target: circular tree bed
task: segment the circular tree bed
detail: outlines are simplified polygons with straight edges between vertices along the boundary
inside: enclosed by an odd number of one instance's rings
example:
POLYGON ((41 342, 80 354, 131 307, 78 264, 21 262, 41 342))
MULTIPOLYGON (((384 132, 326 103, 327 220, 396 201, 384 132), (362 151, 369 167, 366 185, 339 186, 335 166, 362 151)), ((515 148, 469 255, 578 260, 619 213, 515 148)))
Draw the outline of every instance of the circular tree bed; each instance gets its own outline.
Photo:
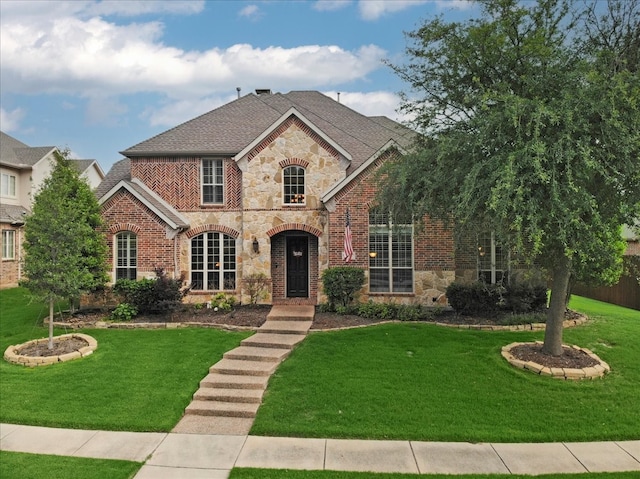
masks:
POLYGON ((525 343, 515 342, 502 348, 502 356, 513 366, 533 372, 537 374, 564 379, 591 379, 603 376, 610 371, 609 365, 588 349, 575 346, 563 345, 563 354, 559 356, 552 356, 542 352, 542 341, 525 343))
POLYGON ((48 365, 78 359, 90 355, 97 347, 97 341, 92 337, 88 335, 79 333, 74 333, 53 337, 53 348, 49 349, 48 344, 50 339, 44 338, 30 341, 17 345, 10 346, 5 350, 4 359, 11 363, 32 367, 48 365))

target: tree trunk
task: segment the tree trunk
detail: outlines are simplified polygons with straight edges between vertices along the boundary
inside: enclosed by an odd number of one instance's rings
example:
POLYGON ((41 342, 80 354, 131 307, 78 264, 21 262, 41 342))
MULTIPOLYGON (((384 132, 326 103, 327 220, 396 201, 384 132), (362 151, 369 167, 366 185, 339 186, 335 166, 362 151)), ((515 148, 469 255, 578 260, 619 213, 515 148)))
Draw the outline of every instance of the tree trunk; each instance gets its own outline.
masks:
POLYGON ((564 314, 566 310, 566 300, 570 275, 571 259, 563 255, 553 269, 553 273, 550 303, 548 310, 544 341, 542 352, 548 354, 555 356, 563 355, 562 342, 564 314))
POLYGON ((54 302, 53 298, 50 298, 49 305, 49 332, 48 349, 51 350, 53 349, 53 328, 54 306, 54 302))

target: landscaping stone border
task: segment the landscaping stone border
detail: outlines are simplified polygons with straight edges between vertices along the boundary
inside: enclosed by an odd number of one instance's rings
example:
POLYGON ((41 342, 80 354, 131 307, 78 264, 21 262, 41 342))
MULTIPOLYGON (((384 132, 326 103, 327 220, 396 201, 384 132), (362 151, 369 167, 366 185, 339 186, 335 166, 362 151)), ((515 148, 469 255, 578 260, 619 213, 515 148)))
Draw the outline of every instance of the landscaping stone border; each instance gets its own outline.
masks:
MULTIPOLYGON (((563 345, 563 347, 572 348, 583 352, 600 363, 597 365, 585 368, 550 368, 534 362, 530 361, 525 362, 514 357, 510 352, 512 348, 522 345, 531 344, 531 343, 514 342, 502 348, 502 356, 512 365, 518 368, 527 370, 540 375, 569 380, 592 379, 602 377, 611 370, 609 365, 588 349, 579 347, 574 345, 563 345)), ((538 345, 544 344, 540 341, 534 343, 538 345)))
POLYGON ((56 356, 37 357, 20 355, 19 351, 24 347, 31 344, 43 344, 48 342, 49 338, 44 338, 30 341, 17 345, 10 346, 5 350, 3 358, 10 363, 31 367, 44 366, 77 359, 91 355, 98 346, 97 340, 88 335, 79 333, 71 333, 57 336, 53 339, 64 340, 75 338, 86 341, 88 345, 70 353, 56 356))

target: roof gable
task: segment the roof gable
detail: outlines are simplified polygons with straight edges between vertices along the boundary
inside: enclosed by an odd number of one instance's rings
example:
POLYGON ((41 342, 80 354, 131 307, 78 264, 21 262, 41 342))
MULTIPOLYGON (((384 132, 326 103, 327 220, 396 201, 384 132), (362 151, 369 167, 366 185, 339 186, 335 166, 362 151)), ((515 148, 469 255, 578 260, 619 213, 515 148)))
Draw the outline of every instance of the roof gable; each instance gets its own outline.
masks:
POLYGON ((286 94, 249 94, 146 140, 122 152, 126 157, 193 155, 205 156, 210 155, 238 156, 242 152, 246 152, 286 117, 288 113, 293 111, 317 132, 345 153, 345 157, 352 159, 347 174, 355 170, 389 141, 393 140, 402 147, 408 147, 411 140, 407 133, 408 129, 389 119, 369 118, 318 92, 312 91, 294 91, 286 94))

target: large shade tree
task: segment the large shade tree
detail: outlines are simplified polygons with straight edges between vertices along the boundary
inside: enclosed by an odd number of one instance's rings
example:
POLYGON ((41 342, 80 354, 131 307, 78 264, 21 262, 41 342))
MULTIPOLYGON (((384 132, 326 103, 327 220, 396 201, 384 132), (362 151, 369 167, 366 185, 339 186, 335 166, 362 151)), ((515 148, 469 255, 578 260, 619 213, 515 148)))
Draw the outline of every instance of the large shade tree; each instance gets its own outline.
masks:
POLYGON ((106 273, 106 261, 107 247, 104 234, 99 231, 102 224, 99 204, 89 185, 67 158, 68 152, 56 152, 51 175, 45 179, 41 188, 35 195, 32 212, 25 220, 24 271, 26 278, 22 283, 33 295, 49 303, 49 349, 53 349, 53 320, 54 302, 64 299, 79 297, 82 293, 93 290, 105 284, 108 279, 106 273))
POLYGON ((402 110, 416 118, 412 125, 420 134, 415 150, 383 169, 380 203, 393 211, 443 219, 465 231, 491 230, 510 245, 520 259, 546 268, 553 282, 543 352, 554 355, 562 355, 562 328, 568 284, 572 272, 585 278, 613 282, 620 276, 622 247, 620 227, 640 214, 640 83, 638 73, 640 38, 640 11, 637 0, 590 4, 558 0, 523 1, 513 0, 483 0, 481 17, 461 23, 448 23, 439 18, 427 21, 417 30, 408 34, 407 63, 390 65, 411 88, 403 94, 402 110))

